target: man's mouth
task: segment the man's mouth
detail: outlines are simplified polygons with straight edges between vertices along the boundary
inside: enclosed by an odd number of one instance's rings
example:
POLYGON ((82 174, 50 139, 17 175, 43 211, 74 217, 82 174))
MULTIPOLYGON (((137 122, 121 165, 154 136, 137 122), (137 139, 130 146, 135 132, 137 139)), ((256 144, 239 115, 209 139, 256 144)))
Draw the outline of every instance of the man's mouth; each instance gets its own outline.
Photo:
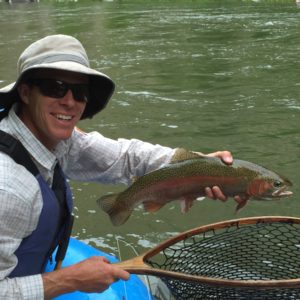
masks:
POLYGON ((72 119, 73 117, 69 115, 57 114, 56 113, 55 117, 60 120, 67 120, 68 121, 72 119))

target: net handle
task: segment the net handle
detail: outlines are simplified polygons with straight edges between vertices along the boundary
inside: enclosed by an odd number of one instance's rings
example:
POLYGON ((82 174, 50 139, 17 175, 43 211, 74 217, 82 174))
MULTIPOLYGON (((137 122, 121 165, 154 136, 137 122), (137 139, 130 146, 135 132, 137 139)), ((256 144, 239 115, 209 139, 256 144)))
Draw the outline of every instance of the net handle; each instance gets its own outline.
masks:
POLYGON ((116 263, 114 265, 121 268, 125 270, 131 274, 148 275, 160 277, 165 277, 178 280, 185 281, 199 282, 199 283, 216 286, 236 287, 245 288, 267 289, 270 288, 300 288, 300 279, 278 280, 235 280, 219 279, 200 276, 191 275, 179 272, 158 269, 152 267, 148 265, 144 262, 144 256, 142 255, 131 259, 116 263))
POLYGON ((300 224, 300 218, 277 216, 265 216, 263 217, 255 217, 238 219, 215 223, 195 228, 184 232, 166 240, 147 252, 141 255, 128 260, 116 263, 114 265, 123 269, 132 274, 149 275, 160 277, 166 277, 186 281, 201 282, 209 285, 248 288, 300 288, 300 279, 270 280, 239 280, 221 279, 187 274, 179 272, 157 269, 145 263, 145 260, 153 256, 169 246, 196 234, 205 232, 214 229, 220 229, 233 226, 238 226, 256 224, 261 223, 284 222, 300 224))

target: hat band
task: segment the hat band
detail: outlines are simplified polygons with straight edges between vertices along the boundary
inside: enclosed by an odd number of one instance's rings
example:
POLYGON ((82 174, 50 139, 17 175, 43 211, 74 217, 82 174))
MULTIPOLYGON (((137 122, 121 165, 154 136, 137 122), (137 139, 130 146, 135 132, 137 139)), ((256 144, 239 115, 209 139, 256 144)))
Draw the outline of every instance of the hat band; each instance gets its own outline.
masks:
POLYGON ((47 57, 43 57, 39 59, 32 60, 30 63, 30 65, 32 65, 24 69, 30 68, 31 66, 38 65, 42 65, 46 63, 53 63, 58 62, 69 61, 78 63, 87 67, 89 67, 89 62, 88 64, 87 60, 82 57, 76 55, 66 54, 55 54, 57 55, 52 55, 47 57))

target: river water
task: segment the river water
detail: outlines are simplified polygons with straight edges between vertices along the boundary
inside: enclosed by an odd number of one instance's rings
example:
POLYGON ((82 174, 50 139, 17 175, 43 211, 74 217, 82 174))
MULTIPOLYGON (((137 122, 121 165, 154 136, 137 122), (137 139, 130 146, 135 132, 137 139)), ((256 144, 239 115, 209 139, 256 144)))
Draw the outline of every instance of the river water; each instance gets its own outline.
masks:
POLYGON ((96 199, 105 193, 124 190, 125 186, 71 183, 74 194, 76 220, 73 235, 95 246, 125 258, 135 256, 135 252, 142 252, 176 233, 204 224, 240 217, 267 215, 300 216, 300 165, 299 161, 300 139, 300 101, 299 97, 300 85, 299 59, 300 37, 300 8, 292 1, 214 1, 135 0, 121 1, 43 1, 28 4, 9 4, 0 0, 0 85, 4 86, 14 80, 16 75, 16 61, 23 49, 33 41, 48 34, 61 33, 74 35, 85 45, 93 66, 111 76, 117 84, 117 90, 107 109, 93 119, 81 123, 80 127, 87 131, 96 130, 112 138, 136 138, 173 147, 183 147, 207 153, 223 149, 231 150, 234 157, 258 163, 280 172, 293 181, 294 196, 280 201, 266 202, 252 201, 239 214, 235 214, 235 204, 232 199, 224 203, 207 199, 196 203, 191 211, 185 215, 181 214, 178 203, 173 202, 154 214, 145 213, 141 208, 136 209, 127 223, 120 227, 113 227, 108 218, 96 205, 96 199))

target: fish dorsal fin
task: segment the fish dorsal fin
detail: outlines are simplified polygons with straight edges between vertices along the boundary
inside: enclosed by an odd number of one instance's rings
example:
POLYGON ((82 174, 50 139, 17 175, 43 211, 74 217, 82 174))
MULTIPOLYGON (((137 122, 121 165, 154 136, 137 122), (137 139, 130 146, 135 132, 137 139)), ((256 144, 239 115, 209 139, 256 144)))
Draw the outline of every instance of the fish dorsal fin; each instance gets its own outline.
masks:
POLYGON ((202 153, 190 151, 183 148, 179 148, 177 149, 176 149, 171 161, 171 163, 177 162, 180 161, 187 160, 195 158, 200 158, 202 157, 202 153))
POLYGON ((138 176, 133 176, 131 179, 131 184, 135 183, 140 177, 138 176))

